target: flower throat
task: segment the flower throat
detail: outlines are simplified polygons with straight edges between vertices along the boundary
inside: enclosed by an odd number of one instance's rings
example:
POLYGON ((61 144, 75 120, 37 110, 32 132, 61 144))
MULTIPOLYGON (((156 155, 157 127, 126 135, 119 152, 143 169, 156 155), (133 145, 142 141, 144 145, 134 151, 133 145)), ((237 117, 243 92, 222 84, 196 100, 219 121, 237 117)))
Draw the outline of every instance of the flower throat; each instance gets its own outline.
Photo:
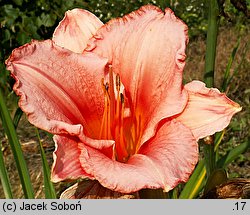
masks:
POLYGON ((108 82, 104 83, 104 77, 102 80, 102 86, 104 94, 104 111, 99 135, 99 139, 104 139, 115 140, 115 160, 122 162, 126 162, 131 155, 135 154, 137 150, 137 146, 140 138, 141 129, 140 120, 137 120, 136 117, 132 117, 130 113, 130 108, 125 106, 125 102, 124 89, 120 79, 120 75, 112 73, 112 67, 110 64, 109 69, 109 75, 108 82))

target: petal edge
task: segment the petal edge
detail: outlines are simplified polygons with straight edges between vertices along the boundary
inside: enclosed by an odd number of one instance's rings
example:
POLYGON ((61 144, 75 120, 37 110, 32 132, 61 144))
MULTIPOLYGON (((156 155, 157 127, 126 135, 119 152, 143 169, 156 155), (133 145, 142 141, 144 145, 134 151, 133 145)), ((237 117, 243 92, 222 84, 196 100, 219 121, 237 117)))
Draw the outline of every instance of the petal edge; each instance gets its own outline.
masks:
POLYGON ((75 8, 77 9, 70 10, 66 12, 64 17, 55 30, 52 40, 58 45, 62 47, 64 47, 76 53, 82 53, 85 48, 86 48, 88 40, 90 39, 103 24, 95 15, 90 12, 86 10, 75 8))
POLYGON ((219 89, 213 88, 207 88, 203 82, 197 81, 193 81, 183 86, 187 91, 189 95, 189 99, 186 107, 183 112, 175 118, 180 121, 185 125, 191 129, 196 139, 199 139, 215 133, 222 130, 229 125, 231 119, 234 114, 238 112, 242 109, 239 104, 236 103, 229 99, 224 93, 220 93, 219 89))

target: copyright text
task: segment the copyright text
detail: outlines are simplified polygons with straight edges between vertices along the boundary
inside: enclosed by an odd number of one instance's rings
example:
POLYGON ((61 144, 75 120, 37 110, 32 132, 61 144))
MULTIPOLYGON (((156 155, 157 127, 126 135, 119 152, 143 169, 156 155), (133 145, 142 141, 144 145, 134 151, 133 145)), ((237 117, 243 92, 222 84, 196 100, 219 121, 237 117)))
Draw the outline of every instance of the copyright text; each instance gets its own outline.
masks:
POLYGON ((3 202, 2 207, 2 211, 5 212, 9 212, 28 211, 82 211, 83 209, 83 207, 80 201, 75 201, 71 203, 62 201, 42 202, 44 201, 34 202, 36 203, 32 202, 32 203, 27 200, 19 202, 11 201, 7 201, 3 202))

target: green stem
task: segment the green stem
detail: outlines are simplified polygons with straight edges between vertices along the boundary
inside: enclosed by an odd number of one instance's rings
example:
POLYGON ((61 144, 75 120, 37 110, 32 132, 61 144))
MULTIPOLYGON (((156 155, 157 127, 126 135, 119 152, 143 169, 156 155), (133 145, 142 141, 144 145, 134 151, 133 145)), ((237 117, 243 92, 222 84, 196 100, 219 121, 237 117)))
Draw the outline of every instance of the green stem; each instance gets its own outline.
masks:
POLYGON ((8 176, 4 161, 3 156, 2 148, 2 144, 0 141, 0 177, 4 193, 6 198, 8 199, 12 199, 13 197, 11 189, 10 181, 8 176))
POLYGON ((178 193, 179 187, 178 186, 173 189, 174 190, 169 191, 169 198, 172 199, 178 199, 178 193))
POLYGON ((53 184, 50 179, 51 172, 50 171, 49 165, 47 161, 46 157, 42 144, 40 137, 39 132, 37 128, 35 128, 36 134, 38 139, 40 150, 42 160, 43 168, 44 186, 45 191, 45 195, 46 199, 56 199, 56 193, 53 184))
MULTIPOLYGON (((216 53, 217 37, 219 21, 219 8, 218 1, 216 0, 209 0, 209 7, 208 26, 207 33, 206 50, 205 67, 204 82, 206 83, 207 87, 213 87, 214 85, 214 75, 215 63, 216 53)), ((212 141, 212 143, 208 145, 206 143, 204 146, 205 163, 208 177, 214 171, 215 167, 215 158, 214 145, 214 141, 212 141)))
POLYGON ((206 83, 207 87, 213 87, 214 85, 214 75, 215 61, 216 53, 217 37, 219 22, 219 8, 217 0, 209 0, 209 7, 208 26, 207 33, 206 50, 205 67, 204 82, 206 83))
POLYGON ((204 147, 204 157, 206 170, 207 176, 208 177, 212 174, 215 169, 216 165, 216 153, 214 151, 214 142, 210 143, 212 144, 206 144, 205 142, 204 147))
POLYGON ((28 169, 22 152, 21 146, 18 139, 15 129, 14 125, 7 107, 5 103, 4 98, 0 88, 0 114, 2 121, 3 127, 8 137, 8 139, 16 164, 18 172, 22 186, 25 198, 34 198, 34 194, 31 181, 30 178, 28 169))

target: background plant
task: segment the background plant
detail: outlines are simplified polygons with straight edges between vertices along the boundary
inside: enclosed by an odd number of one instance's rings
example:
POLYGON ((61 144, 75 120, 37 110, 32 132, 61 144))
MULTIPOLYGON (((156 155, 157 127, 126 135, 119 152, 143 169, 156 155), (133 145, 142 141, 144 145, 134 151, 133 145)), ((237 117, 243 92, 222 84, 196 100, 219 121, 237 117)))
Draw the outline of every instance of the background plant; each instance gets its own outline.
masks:
MULTIPOLYGON (((189 27, 190 44, 187 51, 188 55, 185 73, 185 80, 190 80, 194 78, 203 79, 205 60, 205 41, 208 25, 209 4, 210 0, 190 0, 186 1, 178 0, 110 0, 106 1, 98 0, 91 1, 77 0, 64 1, 60 0, 1 0, 0 5, 0 87, 3 94, 1 101, 7 104, 8 111, 12 117, 13 125, 8 126, 16 128, 10 132, 11 137, 6 138, 9 130, 4 122, 6 117, 1 114, 0 131, 0 139, 5 165, 2 170, 1 175, 7 172, 5 179, 12 189, 15 197, 27 197, 24 189, 16 188, 21 182, 13 182, 13 172, 18 175, 15 168, 13 155, 10 151, 11 139, 17 134, 17 141, 21 143, 19 152, 24 154, 34 190, 34 196, 31 191, 28 197, 46 197, 56 197, 49 181, 38 180, 42 171, 34 171, 34 164, 44 166, 44 175, 48 177, 48 170, 45 155, 50 166, 53 148, 53 144, 50 137, 41 130, 40 137, 35 130, 26 120, 17 105, 18 99, 12 91, 14 81, 6 70, 4 62, 10 54, 13 49, 22 45, 33 39, 46 39, 51 37, 55 28, 63 17, 66 10, 78 7, 86 9, 97 15, 104 23, 112 18, 124 15, 148 3, 156 5, 162 8, 169 7, 173 9, 176 15, 186 22, 189 27), (42 188, 43 182, 47 186, 45 192, 42 188), (8 180, 8 173, 11 179, 8 180)), ((218 134, 215 138, 216 151, 215 156, 216 166, 225 168, 229 172, 229 176, 250 177, 249 135, 250 113, 250 82, 248 74, 249 70, 249 48, 247 36, 249 32, 249 9, 250 1, 220 0, 218 6, 219 23, 217 47, 217 54, 215 62, 215 73, 214 86, 226 92, 232 99, 241 104, 243 110, 233 120, 226 132, 218 134), (230 40, 226 37, 231 35, 230 40)), ((203 144, 200 144, 200 162, 190 180, 185 186, 181 185, 169 195, 174 198, 196 198, 201 194, 207 179, 205 166, 203 158, 203 144), (196 192, 191 192, 192 188, 196 192)), ((56 188, 58 194, 67 184, 59 184, 56 188)), ((0 188, 0 198, 4 196, 0 188)), ((2 113, 6 110, 1 106, 2 113)))

